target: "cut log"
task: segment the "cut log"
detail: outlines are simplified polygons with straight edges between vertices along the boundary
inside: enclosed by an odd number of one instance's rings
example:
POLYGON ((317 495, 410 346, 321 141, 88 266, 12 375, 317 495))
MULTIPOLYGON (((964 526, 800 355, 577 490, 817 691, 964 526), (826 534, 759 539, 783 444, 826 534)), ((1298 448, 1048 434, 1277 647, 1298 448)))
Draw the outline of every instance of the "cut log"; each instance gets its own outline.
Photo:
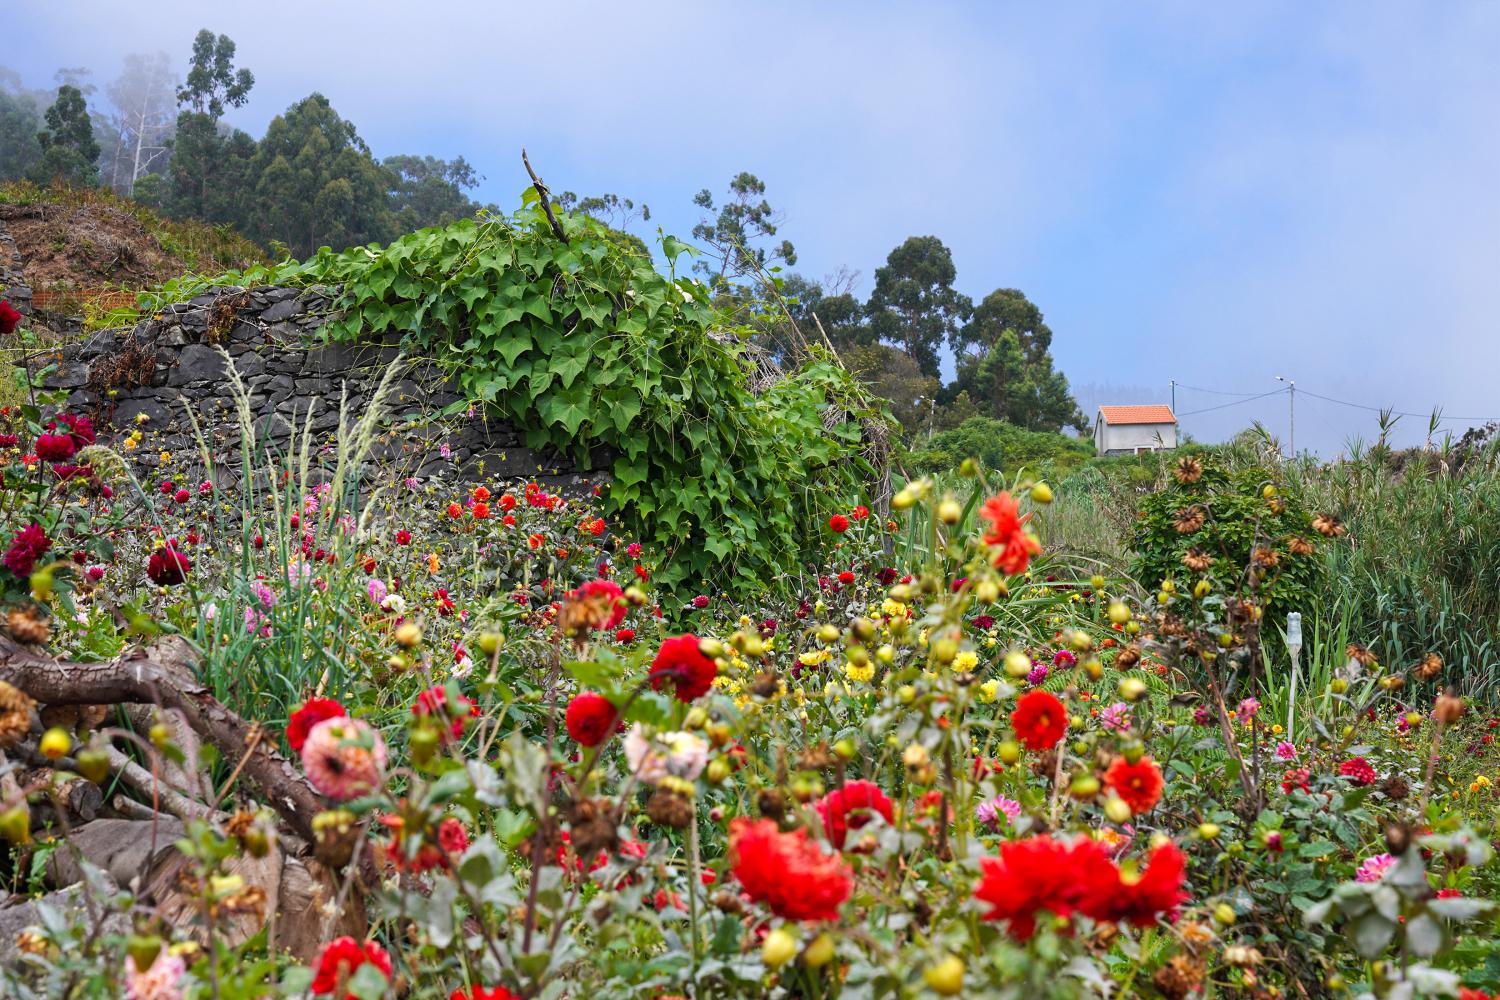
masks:
MULTIPOLYGON (((197 680, 193 670, 197 655, 181 637, 169 637, 148 649, 133 649, 118 658, 100 663, 76 663, 46 658, 26 649, 7 636, 0 636, 0 680, 5 680, 40 703, 49 705, 152 704, 179 711, 190 728, 216 747, 226 761, 240 761, 250 746, 255 726, 225 708, 197 680)), ((270 740, 256 739, 240 773, 257 787, 267 803, 307 845, 316 842, 310 821, 324 805, 300 771, 273 749, 270 740)))

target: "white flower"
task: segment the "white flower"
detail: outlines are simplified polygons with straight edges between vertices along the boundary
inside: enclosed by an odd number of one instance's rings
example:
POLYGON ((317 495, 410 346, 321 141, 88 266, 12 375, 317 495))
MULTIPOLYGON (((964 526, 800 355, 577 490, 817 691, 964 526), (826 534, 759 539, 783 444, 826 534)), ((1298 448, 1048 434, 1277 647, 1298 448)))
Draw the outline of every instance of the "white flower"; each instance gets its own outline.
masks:
POLYGON ((385 610, 398 615, 404 614, 407 608, 404 598, 398 594, 388 594, 381 602, 380 606, 385 610))

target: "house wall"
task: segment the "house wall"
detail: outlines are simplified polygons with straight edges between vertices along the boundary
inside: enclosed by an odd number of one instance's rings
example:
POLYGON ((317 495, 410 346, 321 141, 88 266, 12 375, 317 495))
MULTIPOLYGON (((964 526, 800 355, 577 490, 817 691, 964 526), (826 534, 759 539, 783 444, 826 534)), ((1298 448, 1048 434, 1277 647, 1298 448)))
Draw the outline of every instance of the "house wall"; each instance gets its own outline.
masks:
POLYGON ((1099 454, 1132 453, 1141 448, 1154 450, 1163 449, 1172 449, 1176 447, 1176 425, 1172 423, 1111 425, 1101 421, 1097 424, 1095 445, 1099 454))

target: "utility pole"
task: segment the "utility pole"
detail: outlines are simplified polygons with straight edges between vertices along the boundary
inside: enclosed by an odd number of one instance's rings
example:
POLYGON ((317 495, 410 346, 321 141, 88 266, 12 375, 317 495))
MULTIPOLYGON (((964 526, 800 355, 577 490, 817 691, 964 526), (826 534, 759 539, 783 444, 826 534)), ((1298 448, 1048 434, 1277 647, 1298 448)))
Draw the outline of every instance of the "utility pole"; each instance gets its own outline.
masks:
POLYGON ((1170 380, 1171 396, 1171 408, 1174 415, 1176 414, 1175 398, 1175 379, 1170 380))
POLYGON ((1287 383, 1289 390, 1289 445, 1290 457, 1295 459, 1296 455, 1295 446, 1295 382, 1278 375, 1276 380, 1287 383))

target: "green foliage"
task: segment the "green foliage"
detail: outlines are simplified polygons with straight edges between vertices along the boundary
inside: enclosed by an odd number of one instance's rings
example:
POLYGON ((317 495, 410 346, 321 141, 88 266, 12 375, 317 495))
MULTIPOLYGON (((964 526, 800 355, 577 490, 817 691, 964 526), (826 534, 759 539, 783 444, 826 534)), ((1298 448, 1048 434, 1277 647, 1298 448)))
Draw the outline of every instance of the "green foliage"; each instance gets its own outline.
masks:
POLYGON ((389 240, 397 229, 387 196, 389 175, 374 159, 352 123, 341 118, 323 95, 314 93, 272 120, 256 149, 250 168, 254 178, 255 208, 241 221, 249 234, 266 242, 277 239, 298 256, 308 256, 321 246, 343 247, 375 240, 389 240))
POLYGON ((953 288, 956 270, 950 250, 935 235, 909 238, 891 252, 885 265, 876 270, 874 288, 866 308, 874 334, 882 341, 900 346, 918 365, 922 372, 931 377, 939 376, 939 350, 944 342, 953 338, 973 308, 970 299, 953 288))
MULTIPOLYGON (((696 260, 693 268, 704 274, 722 279, 738 277, 754 273, 777 261, 790 265, 796 263, 796 252, 790 241, 784 240, 770 249, 753 245, 758 240, 776 236, 779 217, 765 197, 765 184, 753 174, 741 171, 729 184, 730 200, 718 207, 717 216, 704 218, 693 229, 693 237, 715 247, 721 257, 718 266, 705 259, 696 260)), ((693 203, 711 214, 716 208, 712 194, 706 187, 695 196, 693 203)))
POLYGON ((32 95, 24 91, 0 86, 0 181, 17 180, 27 176, 41 160, 41 148, 37 138, 41 125, 41 118, 32 95))
POLYGON ((912 472, 938 472, 954 468, 967 457, 977 459, 989 468, 999 470, 1010 477, 1024 468, 1032 474, 1066 475, 1094 453, 1088 440, 1069 437, 1062 434, 1030 431, 1007 421, 976 415, 966 420, 956 428, 935 434, 910 452, 908 459, 912 472))
POLYGON ((1312 517, 1299 493, 1282 488, 1267 498, 1266 487, 1277 488, 1278 477, 1265 469, 1252 466, 1228 473, 1200 457, 1204 470, 1196 482, 1170 481, 1164 488, 1141 499, 1136 528, 1134 574, 1144 585, 1154 586, 1165 580, 1209 580, 1217 592, 1236 592, 1246 583, 1264 597, 1267 612, 1307 611, 1319 605, 1323 564, 1317 553, 1323 540, 1311 527, 1312 517), (1212 561, 1207 571, 1191 571, 1183 561, 1190 550, 1212 561), (1297 555, 1287 548, 1294 538, 1312 545, 1312 553, 1297 555), (1202 525, 1187 531, 1196 515, 1201 513, 1202 525), (1252 561, 1252 551, 1267 553, 1266 559, 1252 561))
POLYGON ((431 156, 398 155, 386 158, 381 165, 389 173, 389 205, 399 231, 408 232, 427 227, 446 225, 477 213, 480 207, 463 193, 476 186, 482 179, 461 155, 450 162, 431 156))
MULTIPOLYGON (((324 249, 310 260, 223 279, 341 284, 344 319, 327 330, 334 339, 399 332, 410 352, 451 363, 467 395, 526 429, 528 447, 551 446, 582 455, 600 444, 614 454, 610 498, 628 533, 666 552, 665 586, 705 578, 726 586, 761 588, 796 566, 841 493, 849 492, 866 464, 856 459, 859 411, 824 427, 829 405, 858 409, 853 382, 833 360, 814 352, 803 366, 756 397, 750 392, 736 345, 712 334, 720 321, 704 284, 660 272, 601 224, 585 216, 563 215, 567 244, 555 239, 532 191, 514 217, 458 223, 405 236, 384 248, 362 247, 339 254, 324 249)), ((673 265, 687 247, 666 236, 662 246, 673 265)))
POLYGON ((201 29, 195 38, 187 79, 177 94, 179 103, 197 113, 206 115, 215 120, 220 119, 228 107, 241 107, 248 98, 248 94, 254 83, 254 76, 248 69, 232 67, 237 45, 226 35, 215 36, 207 29, 201 29))
POLYGON ((45 127, 37 136, 42 158, 30 170, 31 178, 40 183, 55 181, 85 185, 97 184, 98 177, 97 162, 100 152, 83 94, 76 86, 64 85, 59 88, 56 100, 44 115, 45 127))

